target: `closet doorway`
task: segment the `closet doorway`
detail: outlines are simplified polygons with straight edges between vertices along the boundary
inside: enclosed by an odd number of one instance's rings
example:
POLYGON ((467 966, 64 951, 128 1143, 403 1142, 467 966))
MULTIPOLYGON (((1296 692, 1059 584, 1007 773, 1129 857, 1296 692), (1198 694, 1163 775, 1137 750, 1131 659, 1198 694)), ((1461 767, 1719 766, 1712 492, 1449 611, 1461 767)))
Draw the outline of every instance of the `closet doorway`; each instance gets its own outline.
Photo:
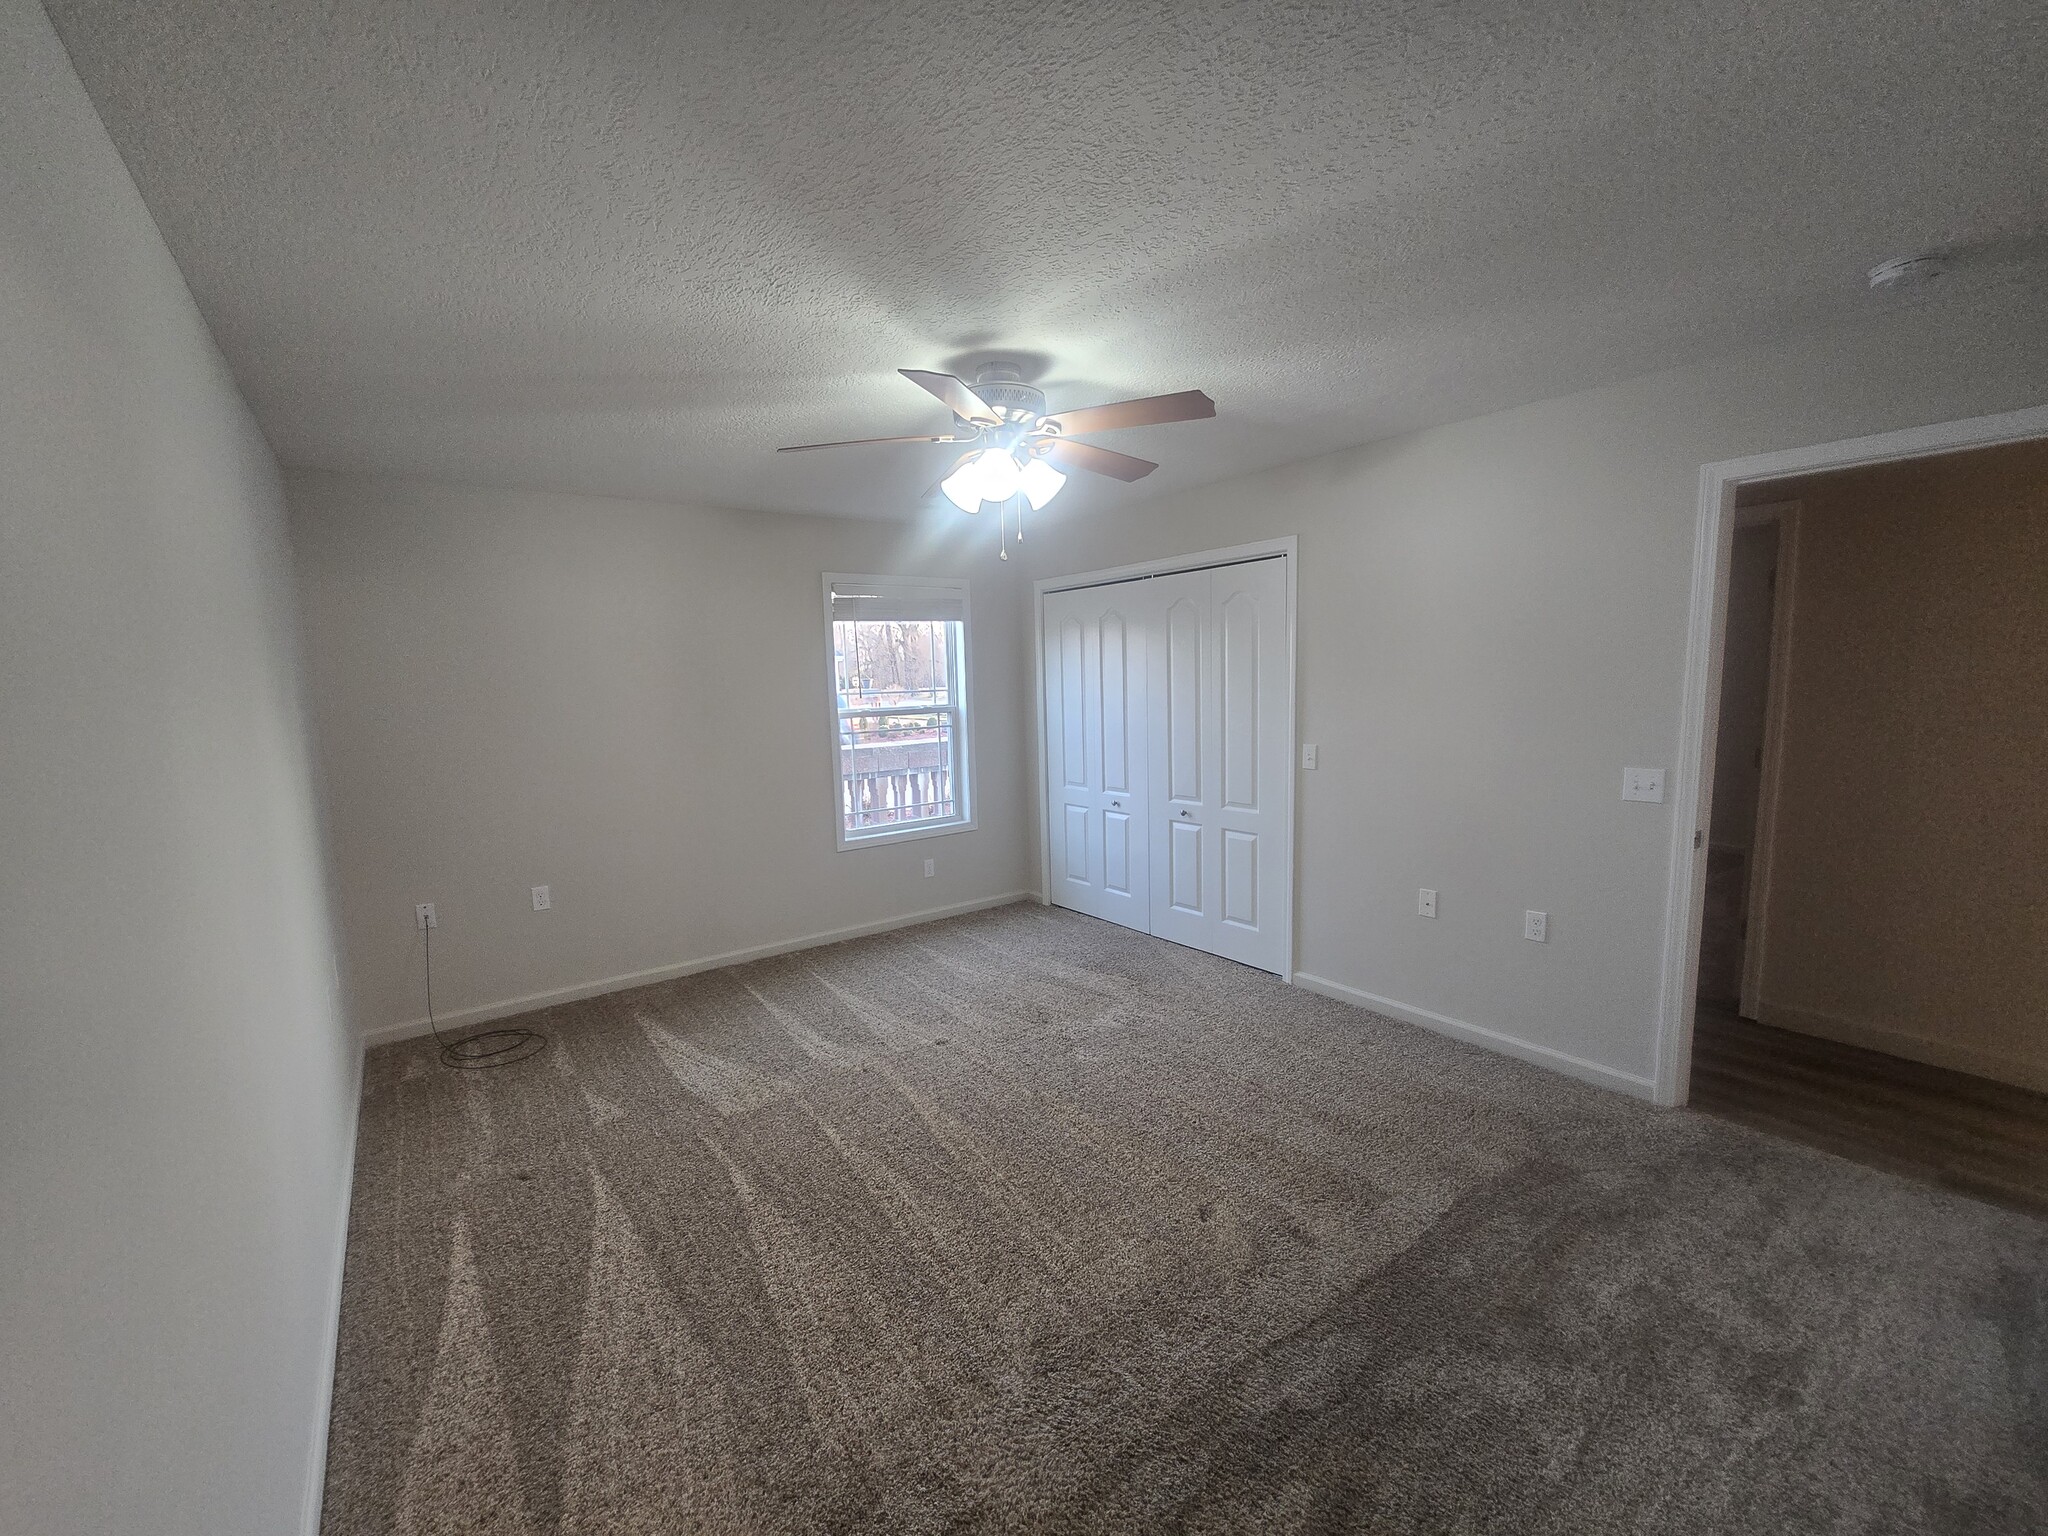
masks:
POLYGON ((1048 901, 1291 978, 1293 865, 1294 539, 1038 582, 1044 889, 1048 901))

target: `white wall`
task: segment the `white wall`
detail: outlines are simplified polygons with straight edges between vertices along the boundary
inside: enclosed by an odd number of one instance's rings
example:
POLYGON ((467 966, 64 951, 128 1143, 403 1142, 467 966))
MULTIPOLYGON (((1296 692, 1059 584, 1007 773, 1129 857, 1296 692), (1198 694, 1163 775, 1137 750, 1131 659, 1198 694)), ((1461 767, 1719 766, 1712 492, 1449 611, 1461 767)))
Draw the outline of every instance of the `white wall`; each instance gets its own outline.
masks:
POLYGON ((1519 408, 1088 518, 1045 519, 1031 551, 1035 575, 1062 574, 1290 533, 1300 535, 1299 737, 1321 745, 1320 769, 1299 775, 1298 965, 1314 979, 1508 1037, 1557 1065, 1642 1093, 1652 1080, 1672 807, 1619 801, 1624 765, 1661 765, 1675 773, 1699 471, 1704 462, 2029 405, 2048 398, 2048 318, 2030 291, 1999 289, 1846 327, 1795 334, 1778 346, 1519 408), (1548 944, 1521 938, 1524 908, 1550 912, 1548 944), (1440 889, 1440 918, 1415 916, 1416 887, 1440 889))
POLYGON ((321 474, 289 477, 312 694, 327 784, 352 1000, 371 1031, 399 1029, 424 1016, 415 902, 435 901, 434 998, 440 1016, 472 1017, 730 954, 1016 893, 1036 884, 1029 750, 1030 691, 1022 586, 983 518, 924 527, 321 474), (836 847, 821 577, 824 572, 960 574, 969 578, 977 830, 840 852, 836 847), (532 912, 530 887, 550 884, 553 910, 532 912))
POLYGON ((271 1536, 300 1528, 319 1470, 359 1057, 336 1004, 316 816, 302 729, 281 492, 272 458, 227 375, 166 249, 34 0, 0 0, 0 1444, 0 1531, 271 1536))

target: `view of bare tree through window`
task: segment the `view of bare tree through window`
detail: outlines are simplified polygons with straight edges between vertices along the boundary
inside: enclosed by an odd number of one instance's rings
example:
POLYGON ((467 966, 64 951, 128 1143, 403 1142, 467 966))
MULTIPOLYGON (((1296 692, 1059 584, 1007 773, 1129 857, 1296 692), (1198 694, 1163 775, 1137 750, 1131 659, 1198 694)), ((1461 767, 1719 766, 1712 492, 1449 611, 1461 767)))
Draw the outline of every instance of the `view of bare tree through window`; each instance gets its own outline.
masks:
POLYGON ((842 813, 845 832, 852 834, 913 822, 958 820, 963 816, 955 782, 961 705, 955 681, 963 627, 958 621, 840 621, 833 623, 835 678, 838 692, 842 813))

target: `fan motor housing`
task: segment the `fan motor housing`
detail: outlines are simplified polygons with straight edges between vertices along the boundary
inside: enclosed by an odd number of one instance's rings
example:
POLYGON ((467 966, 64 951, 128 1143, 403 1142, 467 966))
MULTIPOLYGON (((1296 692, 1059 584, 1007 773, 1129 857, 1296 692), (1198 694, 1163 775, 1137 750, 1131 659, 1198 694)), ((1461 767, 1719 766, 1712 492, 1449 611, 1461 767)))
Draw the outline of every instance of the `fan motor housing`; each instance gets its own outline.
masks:
POLYGON ((1045 413, 1045 396, 1042 390, 1023 382, 1016 367, 1004 364, 991 364, 980 369, 973 386, 975 394, 1010 421, 1029 421, 1045 413))

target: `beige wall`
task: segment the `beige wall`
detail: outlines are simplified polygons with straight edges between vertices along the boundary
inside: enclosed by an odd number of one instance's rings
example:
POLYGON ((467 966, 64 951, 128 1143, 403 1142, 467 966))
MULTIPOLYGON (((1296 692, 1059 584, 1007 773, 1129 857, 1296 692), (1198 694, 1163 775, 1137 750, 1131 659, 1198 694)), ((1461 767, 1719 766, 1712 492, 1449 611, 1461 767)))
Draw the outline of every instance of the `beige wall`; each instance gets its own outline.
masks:
MULTIPOLYGON (((1782 344, 1433 430, 1090 517, 1044 517, 1031 551, 1038 575, 1078 571, 1291 533, 1300 535, 1300 739, 1321 745, 1321 767, 1299 775, 1298 965, 1356 999, 1385 999, 1441 1027, 1491 1031, 1488 1042, 1633 1091, 1647 1092, 1654 1068, 1672 807, 1619 800, 1625 765, 1665 766, 1674 781, 1698 490, 1703 463, 2048 401, 2048 317, 2027 290, 1956 297, 1858 324, 1789 334, 1782 344), (1550 912, 1548 944, 1521 938, 1525 908, 1550 912), (1440 918, 1415 916, 1416 887, 1440 889, 1440 918)), ((1145 441, 1165 454, 1185 427, 1163 429, 1145 441)))
POLYGON ((1761 988, 1761 1016, 1766 1020, 2048 1090, 2048 712, 2048 444, 2032 443, 1790 481, 1771 492, 1801 500, 1801 543, 1790 654, 1790 693, 1761 988))
POLYGON ((272 457, 234 389, 172 261, 37 4, 0 0, 0 1469, 0 1531, 118 1536, 271 1536, 302 1529, 319 1485, 359 1053, 337 1003, 314 799, 302 721, 281 491, 272 457))
POLYGON ((326 773, 352 996, 366 1028, 387 1031, 423 1017, 422 953, 412 907, 434 900, 436 1011, 455 1018, 725 955, 1015 893, 1036 882, 1031 850, 1029 665, 1019 578, 996 557, 987 520, 909 526, 318 474, 289 477, 313 699, 326 773), (976 830, 848 851, 836 849, 821 577, 824 572, 962 574, 970 578, 976 830), (532 912, 530 887, 550 884, 554 909, 532 912))

